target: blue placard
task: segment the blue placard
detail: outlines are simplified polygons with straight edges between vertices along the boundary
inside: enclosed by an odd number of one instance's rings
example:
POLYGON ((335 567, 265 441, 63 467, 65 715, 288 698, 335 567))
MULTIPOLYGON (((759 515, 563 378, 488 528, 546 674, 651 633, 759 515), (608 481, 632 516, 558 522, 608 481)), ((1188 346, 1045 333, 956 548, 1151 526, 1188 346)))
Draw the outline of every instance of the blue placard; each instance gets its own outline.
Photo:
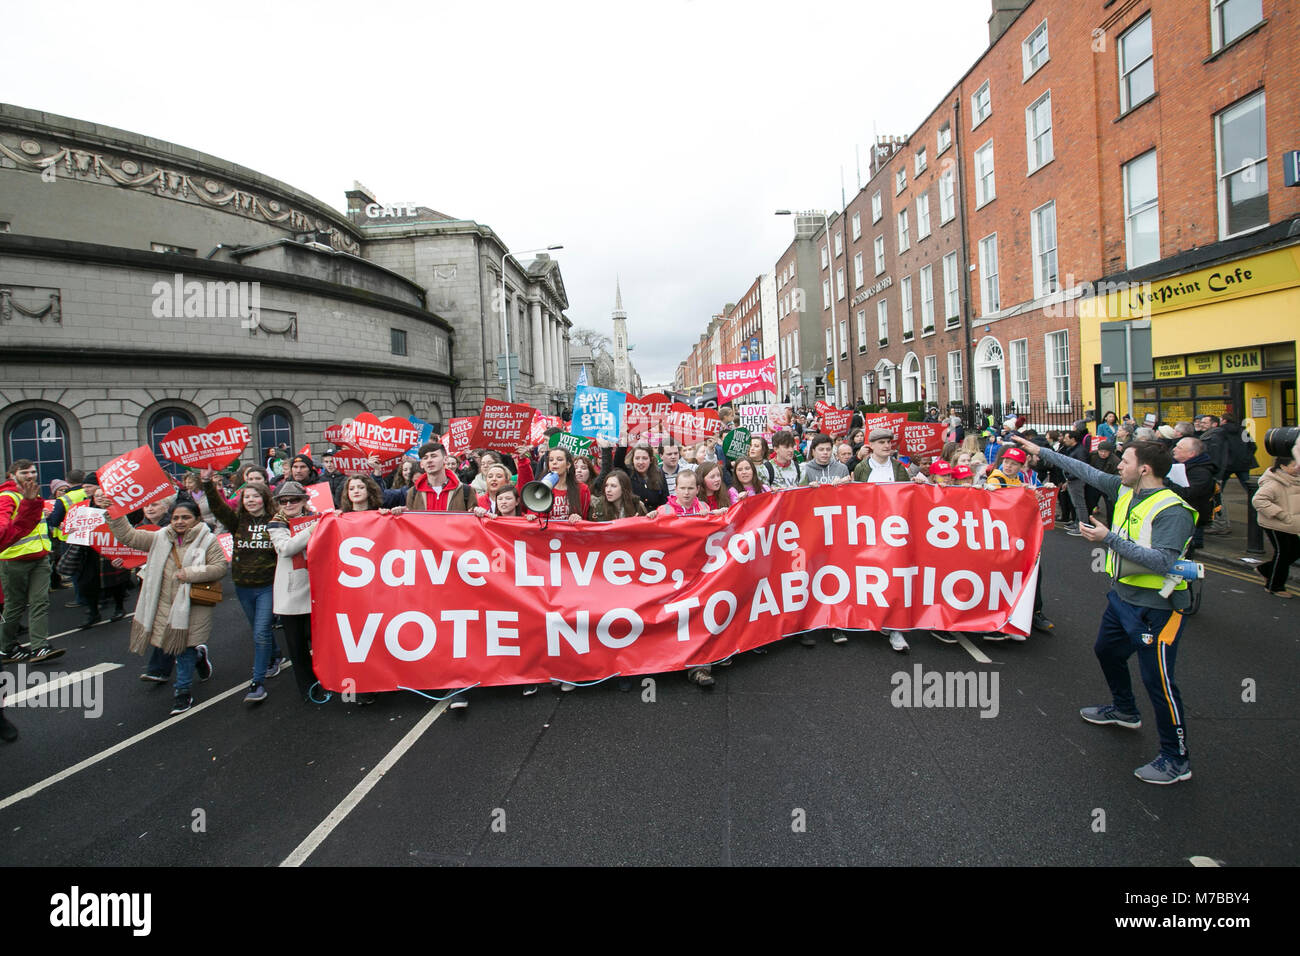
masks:
POLYGON ((409 419, 412 425, 419 429, 420 436, 418 440, 405 454, 411 457, 417 457, 419 448, 427 442, 433 440, 434 434, 433 424, 412 415, 409 419))
POLYGON ((618 442, 622 427, 623 410, 626 398, 622 392, 583 385, 575 390, 571 434, 594 438, 604 438, 612 442, 618 442))

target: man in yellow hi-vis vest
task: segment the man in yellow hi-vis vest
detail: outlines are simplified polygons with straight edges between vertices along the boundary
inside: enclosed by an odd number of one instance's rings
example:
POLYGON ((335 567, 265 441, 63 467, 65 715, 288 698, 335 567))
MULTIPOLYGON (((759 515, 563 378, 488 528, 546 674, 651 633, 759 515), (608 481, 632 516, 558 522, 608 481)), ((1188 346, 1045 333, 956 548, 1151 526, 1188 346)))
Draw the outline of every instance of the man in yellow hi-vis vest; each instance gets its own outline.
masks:
MULTIPOLYGON (((62 655, 65 651, 51 647, 48 640, 48 620, 51 540, 46 522, 40 520, 32 531, 0 552, 0 587, 5 595, 2 638, 0 642, 0 663, 40 664, 62 655), (22 647, 18 641, 18 632, 24 614, 29 612, 30 644, 22 647)), ((6 482, 0 485, 0 517, 13 519, 23 500, 22 484, 37 477, 36 464, 24 458, 11 463, 6 474, 6 482)))
POLYGON ((1166 598, 1160 592, 1175 562, 1182 557, 1191 539, 1197 513, 1164 484, 1173 461, 1171 450, 1159 442, 1140 441, 1127 444, 1118 463, 1118 475, 1109 475, 1078 460, 1043 449, 1036 449, 1044 462, 1099 489, 1115 501, 1114 531, 1095 521, 1078 525, 1082 538, 1108 546, 1106 569, 1113 581, 1094 649, 1112 694, 1112 704, 1083 708, 1079 713, 1086 722, 1136 729, 1142 725, 1128 670, 1128 657, 1137 652, 1141 676, 1154 708, 1160 739, 1160 752, 1152 762, 1134 771, 1139 779, 1152 784, 1171 784, 1191 778, 1181 697, 1174 679, 1174 664, 1184 617, 1180 612, 1191 605, 1186 581, 1180 579, 1166 598))

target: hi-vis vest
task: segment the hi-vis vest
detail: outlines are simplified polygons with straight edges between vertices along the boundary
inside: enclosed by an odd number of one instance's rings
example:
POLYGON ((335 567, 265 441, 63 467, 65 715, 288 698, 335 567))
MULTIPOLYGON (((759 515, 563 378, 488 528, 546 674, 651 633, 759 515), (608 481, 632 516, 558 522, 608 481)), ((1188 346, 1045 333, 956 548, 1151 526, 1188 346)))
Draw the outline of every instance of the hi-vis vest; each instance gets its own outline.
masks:
MULTIPOLYGON (((1130 512, 1133 490, 1127 488, 1118 499, 1113 517, 1113 529, 1117 534, 1146 548, 1151 548, 1152 525, 1156 516, 1169 508, 1179 506, 1186 508, 1192 515, 1195 523, 1196 512, 1176 493, 1166 488, 1160 490, 1144 499, 1130 512)), ((1164 577, 1132 562, 1133 572, 1121 573, 1123 560, 1111 549, 1106 558, 1106 571, 1113 579, 1132 586, 1158 590, 1163 587, 1164 577)), ((1187 581, 1180 578, 1174 589, 1178 591, 1187 590, 1187 581)), ((1184 552, 1191 539, 1190 534, 1179 553, 1184 552)))
MULTIPOLYGON (((0 553, 0 560, 6 560, 18 558, 31 559, 27 556, 51 552, 51 543, 46 522, 42 517, 31 532, 0 553)), ((23 499, 17 492, 7 491, 3 494, 13 500, 13 515, 16 519, 18 509, 23 499)))
MULTIPOLYGON (((64 514, 65 519, 75 505, 87 500, 89 496, 83 488, 78 488, 60 496, 57 500, 63 502, 65 510, 64 514)), ((60 527, 53 527, 48 530, 53 539, 59 541, 66 541, 66 536, 60 527)))

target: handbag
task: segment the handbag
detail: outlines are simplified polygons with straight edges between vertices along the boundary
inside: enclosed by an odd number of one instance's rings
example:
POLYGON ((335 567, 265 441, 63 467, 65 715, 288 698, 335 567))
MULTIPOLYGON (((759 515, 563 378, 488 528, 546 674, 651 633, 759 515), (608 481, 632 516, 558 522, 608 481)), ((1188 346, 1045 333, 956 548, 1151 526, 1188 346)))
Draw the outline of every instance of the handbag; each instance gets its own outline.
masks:
MULTIPOLYGON (((223 598, 221 580, 210 582, 185 582, 190 584, 190 601, 192 605, 205 606, 214 606, 220 603, 223 598)), ((180 551, 178 545, 173 545, 178 568, 183 567, 180 551)))

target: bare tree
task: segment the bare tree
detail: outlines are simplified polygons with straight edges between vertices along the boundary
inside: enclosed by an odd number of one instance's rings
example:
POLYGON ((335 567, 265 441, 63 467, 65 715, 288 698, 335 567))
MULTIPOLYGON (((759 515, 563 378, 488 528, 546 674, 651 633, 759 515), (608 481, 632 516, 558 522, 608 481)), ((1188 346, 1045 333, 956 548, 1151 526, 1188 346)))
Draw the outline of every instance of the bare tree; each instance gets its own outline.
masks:
POLYGON ((596 330, 584 327, 573 327, 569 334, 571 343, 590 350, 593 356, 601 352, 612 354, 612 340, 609 336, 596 330))

